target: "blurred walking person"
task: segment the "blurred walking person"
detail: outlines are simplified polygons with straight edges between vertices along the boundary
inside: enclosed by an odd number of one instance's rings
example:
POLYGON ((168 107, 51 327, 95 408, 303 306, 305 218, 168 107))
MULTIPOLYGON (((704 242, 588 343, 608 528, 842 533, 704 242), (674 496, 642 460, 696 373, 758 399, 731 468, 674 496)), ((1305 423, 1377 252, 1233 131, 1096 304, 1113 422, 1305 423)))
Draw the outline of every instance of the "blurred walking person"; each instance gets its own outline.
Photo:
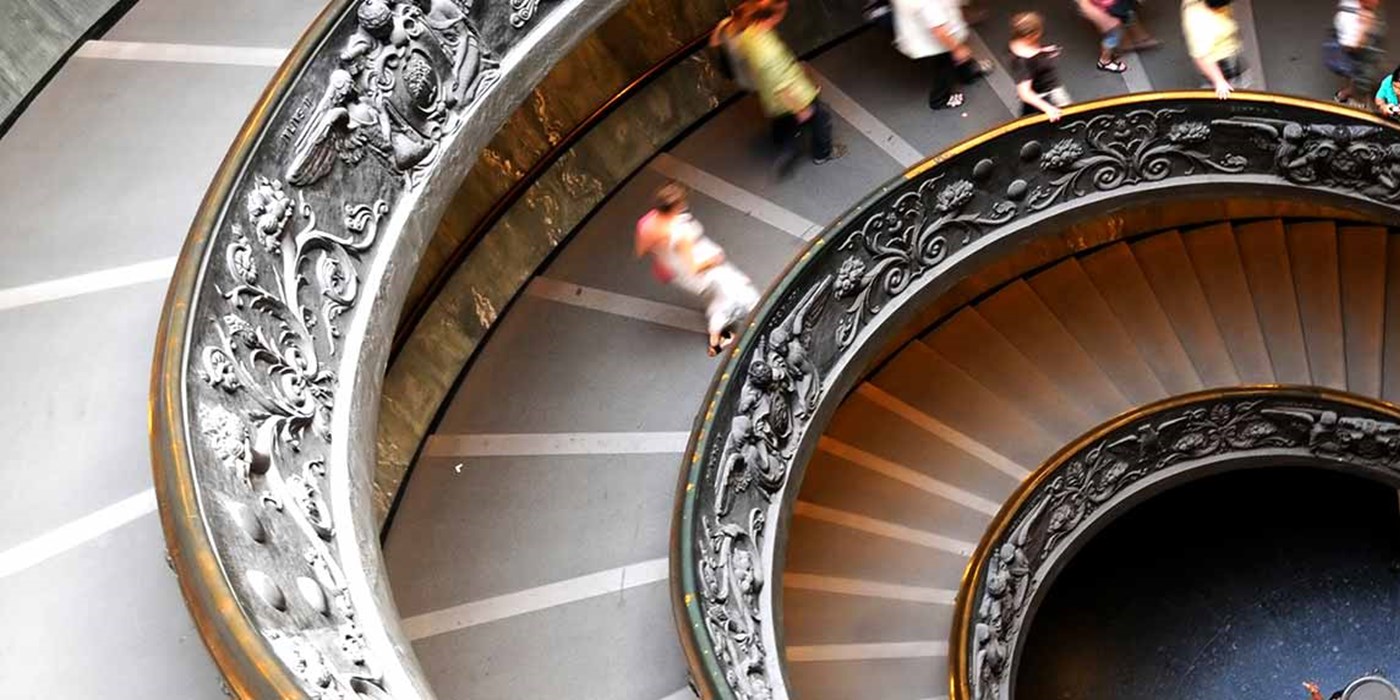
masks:
POLYGON ((969 33, 959 0, 892 0, 896 48, 905 55, 923 64, 930 75, 932 82, 928 105, 934 110, 961 107, 965 100, 964 88, 988 71, 975 57, 967 42, 969 33))
POLYGON ((1099 70, 1116 73, 1126 72, 1127 67, 1121 58, 1123 52, 1147 50, 1159 47, 1161 42, 1150 35, 1143 26, 1138 15, 1138 0, 1074 0, 1081 15, 1094 24, 1101 36, 1100 53, 1096 66, 1099 70))
POLYGON ((846 152, 844 145, 833 143, 830 109, 819 99, 819 89, 777 33, 776 28, 786 14, 787 0, 767 0, 753 7, 747 24, 735 39, 735 46, 745 65, 763 111, 771 122, 772 136, 779 153, 777 167, 780 176, 789 174, 800 153, 800 140, 805 133, 810 136, 812 161, 819 165, 841 158, 846 152))
POLYGON ((1376 84, 1376 70, 1383 52, 1380 47, 1385 29, 1380 12, 1380 0, 1340 0, 1329 38, 1323 45, 1324 61, 1327 68, 1341 78, 1342 84, 1334 95, 1334 101, 1345 104, 1357 104, 1357 94, 1369 94, 1376 84))
POLYGON ((1234 18, 1230 0, 1182 0, 1182 25, 1189 53, 1200 71, 1220 99, 1226 99, 1243 78, 1244 66, 1241 57, 1242 44, 1238 25, 1234 18))
POLYGON ((748 277, 728 261, 722 248, 704 235, 703 227, 690 212, 686 187, 672 181, 657 191, 653 208, 636 223, 635 256, 650 256, 653 274, 658 280, 701 298, 706 306, 709 355, 714 356, 732 343, 741 325, 759 301, 759 294, 748 277))
POLYGON ((1018 96, 1022 102, 1021 117, 1044 112, 1052 123, 1061 117, 1061 108, 1070 104, 1070 96, 1059 79, 1057 62, 1060 51, 1058 46, 1043 44, 1044 24, 1041 16, 1034 12, 1023 12, 1014 16, 1011 21, 1011 39, 1008 47, 1011 55, 1010 71, 1015 81, 1018 96))
POLYGON ((747 0, 738 4, 729 16, 719 22, 710 35, 709 46, 715 52, 718 64, 722 73, 744 92, 752 91, 753 83, 746 63, 737 46, 737 38, 751 20, 756 0, 747 0))

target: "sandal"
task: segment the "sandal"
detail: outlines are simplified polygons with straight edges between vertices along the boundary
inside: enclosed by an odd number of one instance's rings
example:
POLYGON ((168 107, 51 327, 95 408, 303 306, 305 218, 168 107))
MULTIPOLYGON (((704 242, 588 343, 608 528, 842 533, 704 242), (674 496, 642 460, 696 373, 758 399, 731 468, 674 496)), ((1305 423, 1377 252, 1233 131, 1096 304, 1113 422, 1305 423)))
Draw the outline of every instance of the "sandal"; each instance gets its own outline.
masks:
POLYGON ((1114 73, 1122 73, 1127 70, 1127 66, 1120 60, 1114 60, 1106 63, 1100 59, 1096 64, 1098 70, 1114 73))
POLYGON ((963 106, 965 99, 965 95, 961 92, 954 92, 944 104, 940 105, 931 103, 930 107, 935 110, 948 109, 953 109, 963 106))

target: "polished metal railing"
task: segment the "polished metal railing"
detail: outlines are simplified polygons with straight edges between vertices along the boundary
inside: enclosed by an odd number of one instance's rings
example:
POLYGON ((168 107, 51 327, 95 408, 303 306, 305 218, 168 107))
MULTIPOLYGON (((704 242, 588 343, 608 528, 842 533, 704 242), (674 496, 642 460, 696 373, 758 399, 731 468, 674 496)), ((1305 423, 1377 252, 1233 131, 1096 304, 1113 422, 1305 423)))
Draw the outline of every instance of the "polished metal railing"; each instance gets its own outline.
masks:
POLYGON ((620 4, 620 0, 513 0, 509 3, 460 0, 337 0, 318 17, 274 78, 216 175, 189 235, 167 297, 153 369, 151 430, 155 478, 171 561, 197 626, 233 693, 244 698, 432 697, 402 632, 384 574, 370 499, 378 393, 393 332, 416 262, 440 215, 481 148, 552 64, 620 4))
MULTIPOLYGON (((1071 222, 1170 197, 1184 201, 1238 197, 1303 198, 1393 223, 1400 212, 1400 130, 1371 115, 1322 103, 1274 95, 1238 93, 1228 102, 1202 92, 1138 94, 1072 106, 1056 124, 1037 116, 994 129, 926 161, 874 193, 828 228, 780 277, 719 370, 693 432, 678 492, 671 549, 673 605, 693 677, 703 697, 760 700, 789 697, 782 655, 779 588, 786 529, 805 464, 823 425, 856 381, 925 308, 987 260, 1071 222)), ((953 658, 952 697, 969 700, 971 684, 966 659, 953 658)))
POLYGON ((1268 386, 1210 390, 1177 397, 1141 407, 1098 428, 1070 444, 1036 470, 1006 502, 977 549, 961 587, 950 646, 953 697, 981 700, 1005 700, 1012 697, 1018 664, 1033 616, 1063 565, 1105 524, 1154 493, 1205 475, 1259 466, 1308 466, 1341 470, 1400 487, 1400 408, 1376 400, 1318 388, 1268 386))

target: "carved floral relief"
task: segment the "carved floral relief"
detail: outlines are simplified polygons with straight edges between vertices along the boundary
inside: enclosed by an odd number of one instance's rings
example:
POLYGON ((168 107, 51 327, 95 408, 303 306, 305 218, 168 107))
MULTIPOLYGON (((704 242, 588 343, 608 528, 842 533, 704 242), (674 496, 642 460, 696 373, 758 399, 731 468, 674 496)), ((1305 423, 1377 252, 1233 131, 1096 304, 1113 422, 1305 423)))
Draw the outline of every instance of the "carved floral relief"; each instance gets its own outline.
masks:
MULTIPOLYGON (((1201 102, 1183 105, 1111 107, 1052 125, 1027 127, 1024 141, 1005 136, 921 172, 818 241, 753 323, 754 341, 734 364, 734 374, 718 389, 714 432, 696 448, 707 493, 698 499, 697 525, 689 535, 701 556, 699 598, 708 642, 725 671, 724 683, 742 700, 773 695, 774 650, 762 649, 764 636, 754 629, 772 623, 752 615, 756 608, 722 581, 735 581, 736 551, 742 551, 742 568, 757 567, 757 573, 743 576, 759 601, 769 594, 763 581, 773 579, 773 562, 761 561, 762 548, 794 467, 793 460, 818 404, 831 399, 823 382, 864 331, 931 277, 957 252, 1028 217, 1041 216, 1086 197, 1183 177, 1272 178, 1284 183, 1342 190, 1381 202, 1400 201, 1400 141, 1393 130, 1370 126, 1302 122, 1260 115, 1285 113, 1266 105, 1201 102)), ((1284 423, 1218 411, 1187 419, 1182 428, 1157 424, 1090 455, 1057 479, 1053 498, 1039 504, 997 551, 984 575, 989 584, 977 608, 975 658, 969 659, 981 700, 1007 670, 1018 612, 1028 597, 1040 548, 1073 530, 1095 506, 1152 467, 1247 443, 1262 445, 1294 435, 1284 423)), ((1391 459, 1400 440, 1386 428, 1349 422, 1314 446, 1365 445, 1375 459, 1391 459)))

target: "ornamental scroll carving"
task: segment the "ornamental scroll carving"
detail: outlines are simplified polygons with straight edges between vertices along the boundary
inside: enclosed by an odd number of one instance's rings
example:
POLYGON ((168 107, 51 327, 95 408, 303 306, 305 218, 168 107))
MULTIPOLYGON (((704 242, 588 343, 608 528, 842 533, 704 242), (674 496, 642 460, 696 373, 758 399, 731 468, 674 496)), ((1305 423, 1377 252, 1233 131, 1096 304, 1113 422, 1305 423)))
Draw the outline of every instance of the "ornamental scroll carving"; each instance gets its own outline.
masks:
POLYGON ((277 137, 260 140, 226 199, 193 305, 185 385, 192 466, 211 540, 239 606, 310 697, 334 699, 385 698, 397 695, 384 670, 398 658, 365 633, 382 625, 366 584, 357 589, 341 553, 351 525, 337 522, 334 505, 351 499, 343 490, 353 478, 335 471, 330 448, 351 438, 332 429, 338 382, 347 325, 365 293, 365 271, 388 233, 385 229, 400 198, 418 189, 443 155, 444 143, 466 125, 470 108, 500 80, 499 49, 516 41, 510 34, 488 46, 475 23, 483 17, 517 29, 518 3, 491 8, 465 0, 359 0, 351 4, 281 102, 266 129, 277 137))
MULTIPOLYGON (((775 287, 779 292, 762 307, 717 385, 694 452, 694 492, 685 492, 693 578, 680 584, 695 617, 693 640, 700 652, 718 660, 719 674, 705 672, 708 686, 740 700, 785 696, 777 652, 764 648, 765 639, 778 639, 770 611, 775 562, 765 561, 763 543, 776 550, 771 523, 782 523, 796 457, 807 438, 810 420, 824 403, 842 399, 827 393, 850 356, 876 339, 894 311, 946 270, 964 248, 1002 236, 1034 234, 1025 224, 1082 205, 1082 200, 1187 178, 1196 186, 1213 181, 1291 185, 1316 192, 1335 191, 1381 203, 1400 202, 1400 141, 1395 130, 1336 113, 1248 98, 1240 100, 1142 98, 1125 104, 1112 104, 1053 124, 1037 122, 959 151, 897 182, 821 237, 775 287)), ((1008 626, 1027 597, 1032 565, 1030 532, 1012 533, 986 576, 996 586, 979 618, 977 670, 983 687, 993 687, 1007 666, 1008 626)), ((1068 505, 1039 511, 1035 522, 1069 528, 1080 502, 1066 497, 1068 505)), ((1115 482, 1131 475, 1115 466, 1094 478, 1115 482)), ((1103 483, 1086 484, 1082 502, 1092 502, 1103 483)))
POLYGON ((241 577, 268 617, 285 616, 284 624, 263 628, 275 652, 318 698, 374 697, 385 692, 380 674, 366 651, 353 602, 332 546, 336 530, 326 498, 329 486, 324 455, 333 439, 329 422, 337 383, 331 360, 340 348, 340 318, 358 298, 360 257, 374 245, 389 204, 382 200, 367 205, 347 204, 334 231, 325 230, 300 191, 294 204, 283 183, 257 175, 245 197, 241 220, 231 223, 222 261, 227 284, 214 287, 224 310, 208 320, 214 339, 199 352, 198 378, 229 400, 200 402, 196 407, 199 433, 240 488, 224 505, 249 541, 261 547, 277 546, 295 562, 277 574, 250 567, 241 577), (305 628, 293 625, 300 616, 319 623, 305 628), (269 521, 278 536, 269 538, 269 521))
POLYGON ((456 0, 361 0, 356 9, 356 28, 339 52, 338 66, 330 72, 323 92, 297 138, 285 175, 289 184, 304 186, 317 182, 334 168, 337 160, 353 167, 370 155, 385 167, 411 180, 433 164, 442 137, 457 128, 461 109, 499 79, 499 64, 484 45, 468 17, 472 3, 459 4, 456 0))
POLYGON ((1383 470, 1400 475, 1400 424, 1370 411, 1334 401, 1293 396, 1281 393, 1204 400, 1153 414, 1116 429, 1064 460, 1046 480, 1028 497, 1003 536, 988 547, 990 554, 973 595, 973 624, 967 646, 968 683, 974 700, 1010 698, 1014 651, 1026 626, 1034 596, 1070 543, 1085 534, 1088 524, 1149 478, 1173 467, 1187 469, 1236 458, 1306 456, 1365 470, 1383 470))

